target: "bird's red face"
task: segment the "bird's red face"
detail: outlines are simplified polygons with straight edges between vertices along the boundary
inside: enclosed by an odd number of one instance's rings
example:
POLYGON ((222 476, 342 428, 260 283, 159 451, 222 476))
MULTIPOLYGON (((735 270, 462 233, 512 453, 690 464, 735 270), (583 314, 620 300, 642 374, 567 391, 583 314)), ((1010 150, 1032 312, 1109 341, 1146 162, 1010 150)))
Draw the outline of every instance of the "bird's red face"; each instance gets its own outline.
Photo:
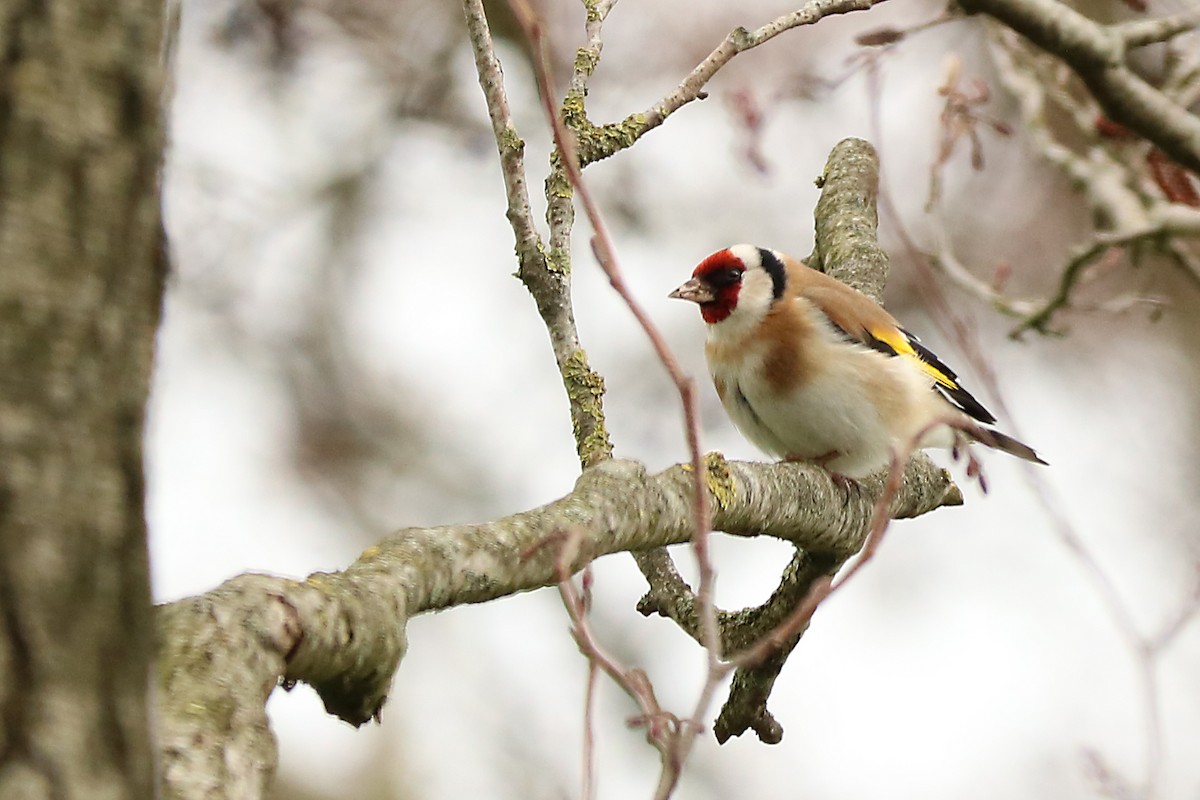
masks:
POLYGON ((705 258, 694 270, 692 279, 677 288, 669 297, 693 301, 699 305, 702 316, 707 323, 714 324, 725 320, 736 308, 746 266, 743 260, 728 249, 724 249, 705 258))

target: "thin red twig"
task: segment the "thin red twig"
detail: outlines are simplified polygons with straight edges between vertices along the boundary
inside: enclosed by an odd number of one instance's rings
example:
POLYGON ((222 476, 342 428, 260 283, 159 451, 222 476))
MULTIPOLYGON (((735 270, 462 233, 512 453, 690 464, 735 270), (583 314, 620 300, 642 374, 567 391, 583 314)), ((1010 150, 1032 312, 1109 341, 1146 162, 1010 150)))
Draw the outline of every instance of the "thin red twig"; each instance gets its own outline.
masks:
POLYGON ((653 691, 641 670, 624 666, 601 646, 590 625, 587 612, 588 605, 584 596, 575 586, 571 578, 573 565, 578 557, 580 544, 584 535, 582 530, 565 532, 555 563, 559 578, 558 589, 572 623, 571 634, 589 662, 589 671, 596 669, 602 670, 638 704, 642 719, 647 721, 648 738, 664 754, 668 748, 669 736, 651 737, 659 730, 650 722, 666 716, 659 705, 653 691))

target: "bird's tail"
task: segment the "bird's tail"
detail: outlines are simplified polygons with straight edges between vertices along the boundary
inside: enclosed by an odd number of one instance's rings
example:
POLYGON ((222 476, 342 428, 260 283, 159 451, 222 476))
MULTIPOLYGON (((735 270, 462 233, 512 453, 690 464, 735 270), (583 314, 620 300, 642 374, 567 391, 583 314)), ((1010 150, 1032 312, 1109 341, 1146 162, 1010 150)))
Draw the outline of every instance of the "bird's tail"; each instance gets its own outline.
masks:
POLYGON ((1048 465, 1033 448, 1014 438, 993 429, 975 425, 968 429, 968 434, 977 441, 985 445, 1002 451, 1017 457, 1037 464, 1048 465))

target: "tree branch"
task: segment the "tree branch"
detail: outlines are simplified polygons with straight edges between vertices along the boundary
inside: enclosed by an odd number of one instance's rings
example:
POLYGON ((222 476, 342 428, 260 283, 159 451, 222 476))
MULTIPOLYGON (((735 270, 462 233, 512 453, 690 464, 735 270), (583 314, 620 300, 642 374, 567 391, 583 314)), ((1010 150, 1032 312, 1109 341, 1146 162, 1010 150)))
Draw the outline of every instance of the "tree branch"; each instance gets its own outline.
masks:
POLYGON ((1194 30, 1200 23, 1200 8, 1195 8, 1170 17, 1126 22, 1113 27, 1129 49, 1164 42, 1181 34, 1194 30))
POLYGON ((1200 20, 1193 10, 1173 19, 1105 26, 1054 0, 958 0, 964 11, 985 13, 1023 35, 1040 48, 1062 59, 1081 79, 1112 120, 1127 127, 1155 144, 1176 162, 1196 172, 1200 172, 1200 118, 1148 83, 1129 67, 1126 60, 1130 48, 1165 39, 1195 26, 1200 20))
POLYGON ((1012 333, 1013 337, 1031 329, 1047 334, 1057 313, 1071 306, 1076 290, 1088 276, 1090 267, 1113 249, 1147 244, 1164 245, 1185 272, 1195 277, 1197 258, 1187 247, 1186 240, 1200 238, 1200 211, 1165 198, 1160 186, 1146 179, 1143 151, 1127 141, 1106 139, 1097 128, 1097 109, 1089 98, 1055 90, 1056 58, 1024 46, 1016 35, 998 26, 989 37, 993 61, 1004 87, 1017 100, 1026 132, 1043 157, 1062 171, 1082 194, 1092 212, 1095 227, 1086 240, 1078 244, 1061 272, 1057 291, 1049 298, 1030 300, 1009 299, 976 280, 965 278, 944 244, 938 259, 946 274, 963 287, 992 302, 999 309, 1022 318, 1012 333))
MULTIPOLYGON (((369 549, 344 572, 314 574, 303 581, 243 574, 208 594, 163 607, 160 613, 161 724, 167 792, 175 797, 262 796, 274 766, 274 743, 262 708, 275 684, 311 683, 331 713, 357 726, 379 716, 404 650, 406 621, 417 613, 492 599, 553 584, 602 555, 623 551, 653 555, 668 576, 675 571, 662 547, 692 540, 697 484, 713 509, 712 527, 739 536, 770 535, 793 543, 799 553, 768 605, 749 614, 729 615, 723 635, 743 649, 794 616, 789 610, 861 546, 879 512, 884 475, 863 482, 863 491, 845 494, 822 469, 808 465, 728 463, 718 456, 707 457, 699 485, 696 467, 675 467, 650 477, 636 462, 611 460, 601 404, 603 387, 579 347, 569 296, 567 249, 573 218, 565 148, 553 164, 547 186, 550 245, 548 252, 532 221, 524 179, 523 146, 512 123, 480 1, 463 0, 467 24, 498 145, 522 277, 538 304, 570 398, 578 451, 586 469, 570 495, 548 505, 486 524, 401 530, 369 549), (569 534, 570 552, 559 546, 569 534)), ((819 215, 818 244, 827 271, 873 292, 882 287, 887 262, 874 239, 877 159, 867 143, 848 139, 831 153, 819 215)), ((907 465, 902 488, 886 501, 887 517, 908 517, 963 500, 947 474, 920 455, 907 465)), ((784 646, 771 653, 777 664, 740 662, 729 704, 739 718, 765 711, 766 695, 788 651, 784 646)), ((739 41, 748 47, 826 14, 870 5, 869 0, 818 0, 739 41)), ((598 56, 600 26, 611 3, 601 3, 587 21, 591 59, 578 59, 571 87, 582 90, 598 56)), ((697 600, 676 575, 680 608, 697 600)), ((793 645, 803 628, 787 628, 793 645)))
POLYGON ((604 385, 602 377, 591 369, 578 337, 570 295, 569 231, 573 217, 570 190, 559 170, 546 182, 551 247, 548 251, 536 228, 530 207, 524 163, 524 143, 518 133, 509 110, 500 63, 495 54, 482 0, 463 0, 468 33, 499 152, 508 203, 507 216, 515 234, 519 276, 533 298, 547 330, 558 369, 567 392, 577 453, 584 468, 612 456, 612 446, 605 426, 603 404, 604 385))
MULTIPOLYGON (((873 146, 861 139, 847 139, 838 143, 831 152, 821 179, 822 191, 815 213, 816 247, 807 262, 879 300, 887 276, 887 256, 878 245, 875 232, 877 223, 876 200, 879 165, 873 146)), ((693 593, 676 571, 665 553, 635 552, 639 567, 650 583, 650 592, 638 603, 642 614, 658 613, 672 618, 688 633, 699 640, 693 593)), ((769 600, 763 607, 735 612, 719 612, 725 652, 731 644, 745 645, 772 629, 776 615, 769 600)), ((800 589, 788 583, 798 580, 799 573, 788 570, 774 596, 784 598, 807 592, 807 582, 800 589)), ((846 553, 829 568, 834 571, 850 553, 846 553)), ((709 472, 716 474, 721 465, 710 463, 709 472)))
MULTIPOLYGON (((693 101, 707 97, 703 89, 716 73, 738 54, 759 46, 791 29, 816 23, 825 17, 865 10, 886 0, 811 0, 797 10, 783 15, 753 31, 740 27, 736 28, 673 90, 644 112, 632 114, 620 122, 596 126, 587 119, 583 104, 584 95, 581 91, 569 95, 564 105, 564 119, 579 137, 578 147, 581 167, 610 156, 631 146, 645 134, 659 126, 673 113, 693 101)), ((594 67, 591 51, 587 49, 580 51, 589 70, 594 67)))
POLYGON ((822 190, 814 215, 815 231, 815 248, 808 261, 810 267, 823 271, 881 302, 888 275, 888 256, 878 244, 876 232, 878 222, 877 199, 879 179, 879 160, 874 148, 864 140, 851 138, 840 141, 831 152, 819 182, 822 190))
MULTIPOLYGON (((878 210, 879 158, 873 146, 864 140, 848 137, 833 147, 818 182, 822 190, 814 212, 815 242, 810 264, 881 302, 888 275, 889 259, 877 241, 878 210)), ((831 559, 826 553, 798 550, 771 598, 757 609, 752 609, 740 626, 755 637, 748 642, 762 641, 768 634, 776 638, 773 651, 736 668, 728 697, 713 731, 720 742, 750 729, 765 743, 779 743, 784 730, 765 706, 780 670, 808 627, 808 616, 803 617, 802 624, 779 639, 778 616, 791 616, 799 605, 821 602, 813 596, 853 553, 834 554, 831 559)))
MULTIPOLYGON (((274 744, 262 706, 278 681, 310 683, 332 713, 357 726, 380 715, 392 677, 405 651, 405 622, 417 613, 484 601, 557 583, 556 538, 566 531, 578 532, 578 554, 570 566, 574 572, 601 555, 688 542, 692 535, 692 475, 680 465, 651 476, 636 462, 612 459, 583 473, 572 493, 553 503, 486 524, 403 529, 372 547, 342 573, 317 573, 301 581, 262 575, 242 575, 206 594, 159 608, 160 737, 167 797, 261 797, 274 766, 274 744)), ((716 528, 741 536, 771 535, 810 551, 844 558, 861 546, 883 478, 864 482, 865 492, 845 499, 821 469, 810 465, 727 462, 719 481, 708 481, 716 528)), ((903 487, 890 505, 890 516, 907 519, 962 500, 946 472, 919 457, 908 466, 903 487)))

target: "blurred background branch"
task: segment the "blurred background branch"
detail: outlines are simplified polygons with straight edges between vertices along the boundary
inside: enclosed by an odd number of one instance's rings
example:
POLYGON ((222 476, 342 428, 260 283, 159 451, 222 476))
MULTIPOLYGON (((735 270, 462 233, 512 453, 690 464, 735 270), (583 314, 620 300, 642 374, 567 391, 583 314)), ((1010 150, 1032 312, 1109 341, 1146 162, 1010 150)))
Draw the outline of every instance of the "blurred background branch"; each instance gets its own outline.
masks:
POLYGON ((1145 80, 1127 61, 1128 51, 1150 44, 1166 41, 1193 30, 1200 22, 1200 11, 1194 8, 1169 18, 1139 21, 1107 26, 1099 24, 1057 0, 958 0, 965 11, 986 13, 1042 49, 1052 53, 1071 67, 1110 118, 1159 146, 1171 158, 1188 169, 1200 172, 1200 120, 1175 98, 1165 94, 1145 80))

